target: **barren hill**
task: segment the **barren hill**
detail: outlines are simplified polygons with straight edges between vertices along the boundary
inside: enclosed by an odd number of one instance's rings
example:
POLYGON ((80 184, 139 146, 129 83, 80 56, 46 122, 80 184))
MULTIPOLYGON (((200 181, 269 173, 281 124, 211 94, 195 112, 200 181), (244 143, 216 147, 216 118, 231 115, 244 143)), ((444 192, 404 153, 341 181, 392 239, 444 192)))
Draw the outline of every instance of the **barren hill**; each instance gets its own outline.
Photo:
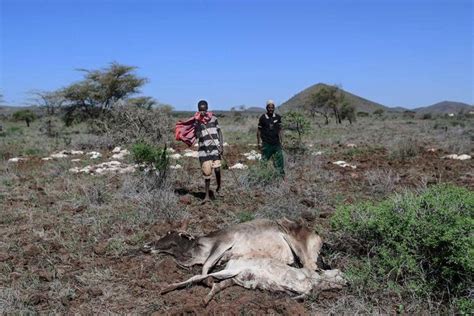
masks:
MULTIPOLYGON (((284 111, 290 109, 300 108, 305 106, 310 100, 310 96, 318 91, 324 87, 328 87, 330 86, 323 83, 318 83, 303 90, 295 95, 280 106, 280 110, 284 111)), ((380 104, 363 98, 341 89, 345 96, 345 98, 349 103, 355 107, 357 111, 369 112, 369 113, 373 112, 378 109, 382 109, 386 111, 391 111, 391 109, 380 104)))
POLYGON ((430 113, 444 114, 464 112, 474 111, 474 106, 465 103, 449 101, 444 101, 428 106, 414 109, 417 113, 421 114, 430 113))

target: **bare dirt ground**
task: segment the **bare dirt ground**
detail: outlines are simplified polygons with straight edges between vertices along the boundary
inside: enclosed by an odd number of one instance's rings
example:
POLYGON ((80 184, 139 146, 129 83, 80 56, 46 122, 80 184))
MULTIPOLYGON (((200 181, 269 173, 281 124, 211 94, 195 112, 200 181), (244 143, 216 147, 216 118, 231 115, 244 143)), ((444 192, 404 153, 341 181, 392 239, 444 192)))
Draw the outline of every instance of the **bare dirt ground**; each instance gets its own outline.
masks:
MULTIPOLYGON (((69 158, 46 161, 40 159, 59 149, 91 149, 96 141, 85 144, 73 139, 68 148, 62 143, 54 143, 33 131, 35 125, 18 136, 13 131, 2 136, 2 151, 0 193, 0 310, 6 313, 34 312, 95 314, 101 313, 192 314, 275 314, 294 315, 340 313, 395 313, 401 298, 388 298, 383 302, 374 302, 366 297, 359 297, 349 289, 315 294, 303 302, 297 302, 284 294, 248 290, 235 286, 222 291, 205 308, 201 301, 210 290, 204 286, 196 286, 162 295, 159 290, 167 284, 185 279, 199 271, 200 267, 187 270, 179 266, 169 256, 144 254, 141 250, 143 243, 157 239, 169 230, 178 228, 186 218, 189 222, 189 233, 202 234, 256 217, 277 217, 303 218, 306 224, 330 241, 332 232, 329 218, 338 205, 368 200, 379 200, 397 192, 420 189, 435 183, 448 182, 474 189, 474 164, 472 159, 463 161, 440 158, 447 154, 460 153, 472 154, 472 131, 468 126, 451 132, 463 135, 454 149, 449 140, 452 135, 429 129, 425 121, 415 122, 402 131, 403 121, 389 121, 367 129, 363 122, 354 127, 329 128, 330 132, 318 130, 306 141, 308 152, 302 156, 286 155, 287 179, 266 185, 251 184, 248 179, 254 170, 223 170, 223 193, 210 204, 202 206, 203 182, 196 157, 178 160, 184 169, 171 171, 168 185, 158 190, 142 188, 143 175, 140 171, 130 174, 87 175, 69 173, 69 168, 91 161, 71 162, 69 158), (356 165, 355 169, 343 168, 333 164, 338 159, 356 165), (26 161, 11 163, 8 159, 20 155, 30 158, 26 161), (387 132, 387 126, 398 132, 387 132), (346 146, 355 141, 356 147, 346 146)), ((242 153, 255 149, 250 131, 253 120, 227 132, 229 144, 225 154, 230 166, 239 161, 252 166, 255 162, 246 161, 242 153)), ((344 269, 344 259, 327 250, 324 259, 334 268, 344 269)), ((94 148, 104 153, 100 161, 108 161, 110 149, 94 148)), ((174 147, 179 153, 187 147, 175 143, 174 147)), ((236 126, 224 120, 221 125, 236 126)))

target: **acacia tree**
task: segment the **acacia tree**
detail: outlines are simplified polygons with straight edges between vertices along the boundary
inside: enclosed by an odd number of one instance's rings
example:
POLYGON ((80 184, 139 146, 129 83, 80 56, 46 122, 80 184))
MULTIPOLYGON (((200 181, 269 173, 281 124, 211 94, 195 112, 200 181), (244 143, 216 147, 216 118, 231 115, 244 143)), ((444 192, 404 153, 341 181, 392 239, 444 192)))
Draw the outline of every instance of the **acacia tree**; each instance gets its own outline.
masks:
POLYGON ((342 119, 347 119, 349 122, 351 124, 356 121, 355 107, 351 105, 346 102, 344 102, 341 108, 340 114, 342 119))
POLYGON ((341 108, 345 101, 344 99, 344 95, 341 90, 338 86, 334 85, 335 86, 323 87, 318 91, 312 95, 309 105, 309 110, 313 117, 315 113, 319 113, 325 117, 325 124, 329 124, 328 112, 332 111, 334 115, 336 123, 342 124, 341 108))
POLYGON ((30 123, 36 119, 36 116, 34 112, 30 110, 20 110, 13 113, 13 119, 17 121, 25 121, 27 127, 30 127, 30 123))
MULTIPOLYGON (((87 70, 79 69, 85 73, 84 80, 70 85, 60 91, 66 102, 66 111, 65 120, 68 125, 75 119, 83 120, 97 117, 105 113, 121 101, 126 101, 131 96, 139 92, 139 90, 147 81, 145 78, 139 77, 133 72, 137 69, 133 66, 122 65, 114 62, 105 68, 97 70, 87 70)), ((151 98, 148 99, 142 98, 142 100, 135 100, 138 104, 142 105, 146 103, 151 107, 150 102, 151 98)))
POLYGON ((158 102, 154 99, 151 97, 138 97, 134 98, 129 98, 127 102, 128 102, 128 104, 141 108, 147 109, 149 110, 158 105, 158 102))
POLYGON ((32 99, 34 104, 39 106, 45 108, 48 115, 54 115, 57 109, 59 109, 66 101, 63 94, 59 91, 32 91, 33 98, 32 99))

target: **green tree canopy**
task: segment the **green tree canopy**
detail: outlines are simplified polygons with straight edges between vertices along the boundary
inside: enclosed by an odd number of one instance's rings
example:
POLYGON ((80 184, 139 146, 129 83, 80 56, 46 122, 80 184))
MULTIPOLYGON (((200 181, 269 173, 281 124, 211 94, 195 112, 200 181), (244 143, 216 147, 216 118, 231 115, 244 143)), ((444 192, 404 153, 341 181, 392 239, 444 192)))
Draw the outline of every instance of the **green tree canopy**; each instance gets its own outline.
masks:
POLYGON ((17 121, 25 121, 25 122, 29 128, 30 124, 30 123, 36 119, 36 117, 35 113, 30 110, 20 110, 13 113, 13 119, 17 121))
POLYGON ((308 110, 313 116, 317 113, 322 114, 326 120, 326 125, 329 122, 328 117, 328 112, 333 112, 336 122, 340 124, 342 122, 341 109, 345 103, 345 99, 343 94, 338 86, 334 85, 329 87, 323 87, 318 91, 311 96, 311 101, 308 110))
POLYGON ((85 73, 84 80, 71 84, 60 91, 67 105, 67 109, 65 118, 67 125, 76 119, 82 120, 83 119, 94 118, 105 112, 118 104, 122 105, 131 101, 132 104, 151 108, 155 101, 151 98, 145 97, 130 99, 131 96, 140 92, 140 89, 148 80, 135 74, 136 67, 124 65, 113 62, 106 68, 95 70, 91 70, 79 69, 85 73))

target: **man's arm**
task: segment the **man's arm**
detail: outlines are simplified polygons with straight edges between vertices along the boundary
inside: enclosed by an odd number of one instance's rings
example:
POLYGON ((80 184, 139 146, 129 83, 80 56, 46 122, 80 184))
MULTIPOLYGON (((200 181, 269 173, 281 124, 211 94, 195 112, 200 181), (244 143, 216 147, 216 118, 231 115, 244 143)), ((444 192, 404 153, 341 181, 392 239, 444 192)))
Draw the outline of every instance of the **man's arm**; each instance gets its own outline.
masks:
POLYGON ((279 130, 278 132, 280 144, 283 146, 283 137, 282 126, 281 117, 280 119, 279 126, 279 130))
POLYGON ((219 146, 218 150, 221 155, 224 153, 224 140, 222 132, 219 125, 218 121, 216 119, 216 127, 218 135, 218 138, 220 146, 219 146))
POLYGON ((260 116, 257 128, 257 147, 260 151, 261 147, 261 129, 262 125, 261 121, 261 117, 260 116))
POLYGON ((258 128, 257 131, 257 145, 258 149, 261 149, 261 141, 260 128, 258 128))

